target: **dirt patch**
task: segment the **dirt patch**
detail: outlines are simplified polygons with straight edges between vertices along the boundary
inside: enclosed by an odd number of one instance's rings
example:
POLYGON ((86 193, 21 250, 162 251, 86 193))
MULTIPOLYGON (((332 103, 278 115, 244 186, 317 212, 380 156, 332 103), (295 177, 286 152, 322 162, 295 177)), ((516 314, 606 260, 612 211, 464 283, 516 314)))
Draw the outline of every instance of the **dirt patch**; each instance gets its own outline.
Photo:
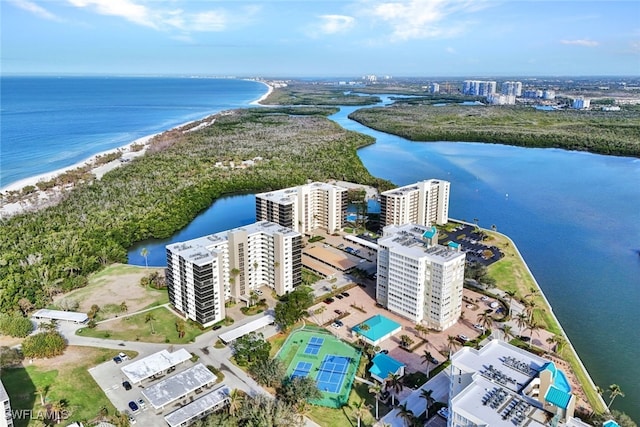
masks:
POLYGON ((53 358, 37 359, 25 359, 23 363, 24 366, 34 366, 40 369, 45 370, 60 369, 69 366, 74 367, 86 364, 90 360, 98 356, 103 350, 89 347, 75 346, 70 346, 66 349, 64 354, 53 358))
POLYGON ((78 289, 66 294, 57 296, 54 300, 54 305, 62 299, 69 299, 77 301, 79 305, 78 311, 87 313, 93 304, 97 304, 101 308, 99 319, 106 319, 115 317, 120 314, 120 303, 125 302, 128 313, 141 310, 158 301, 167 302, 166 292, 143 287, 139 284, 141 279, 154 271, 162 272, 162 269, 140 267, 118 264, 114 264, 103 271, 91 277, 89 285, 84 288, 78 289))

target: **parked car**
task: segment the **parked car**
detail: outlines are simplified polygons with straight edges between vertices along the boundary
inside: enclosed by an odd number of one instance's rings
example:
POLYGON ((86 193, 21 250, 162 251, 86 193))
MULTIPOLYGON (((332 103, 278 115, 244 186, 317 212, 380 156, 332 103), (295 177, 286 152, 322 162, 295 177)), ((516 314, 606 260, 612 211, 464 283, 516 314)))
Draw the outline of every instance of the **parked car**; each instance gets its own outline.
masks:
POLYGON ((132 389, 132 387, 130 383, 131 382, 125 381, 122 384, 124 389, 127 391, 132 389))
POLYGON ((347 292, 342 292, 341 295, 345 297, 349 297, 351 295, 347 292))
POLYGON ((128 404, 129 407, 134 413, 138 411, 139 409, 138 405, 133 401, 130 401, 128 404))
POLYGON ((335 312, 335 313, 339 315, 343 314, 343 312, 341 310, 337 309, 333 311, 335 312))
POLYGON ((129 359, 128 354, 127 356, 124 352, 120 352, 118 356, 123 361, 124 361, 129 359))
POLYGON ((481 324, 477 323, 473 325, 474 328, 480 331, 484 331, 484 327, 481 324))
POLYGON ((437 413, 445 419, 448 419, 449 413, 448 407, 442 407, 437 413))
POLYGON ((113 361, 117 364, 118 364, 122 363, 122 359, 118 356, 115 356, 113 359, 113 361))
POLYGON ((144 409, 146 406, 146 405, 145 401, 141 398, 139 399, 138 399, 137 403, 139 407, 144 409))
POLYGON ((334 296, 338 299, 343 299, 344 297, 340 294, 338 294, 334 296))
POLYGON ((469 339, 466 335, 460 334, 458 335, 457 335, 456 339, 460 342, 464 344, 465 343, 468 341, 469 341, 469 339))
POLYGON ((340 325, 339 324, 334 322, 334 323, 331 324, 332 327, 336 329, 338 329, 342 326, 340 325))
POLYGON ((345 324, 340 320, 335 320, 335 322, 338 326, 342 326, 345 324))
POLYGON ((214 325, 212 328, 212 330, 217 330, 221 328, 223 326, 221 325, 217 324, 219 325, 214 325))
POLYGON ((528 342, 532 339, 530 337, 522 335, 518 336, 518 339, 524 342, 528 342))
POLYGON ((326 304, 330 304, 334 302, 334 299, 332 298, 326 298, 323 302, 326 304))
POLYGON ((136 424, 137 422, 135 418, 131 415, 128 415, 129 424, 132 425, 136 424))

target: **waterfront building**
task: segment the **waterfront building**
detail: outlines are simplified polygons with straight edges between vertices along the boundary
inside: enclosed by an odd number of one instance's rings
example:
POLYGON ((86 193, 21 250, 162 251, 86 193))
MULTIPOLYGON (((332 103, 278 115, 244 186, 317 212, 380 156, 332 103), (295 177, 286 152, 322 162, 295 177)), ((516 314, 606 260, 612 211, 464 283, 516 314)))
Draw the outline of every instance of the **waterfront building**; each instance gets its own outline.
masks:
POLYGON ((412 223, 425 226, 430 226, 434 224, 443 225, 448 222, 448 215, 450 183, 442 180, 430 179, 383 192, 380 196, 381 213, 380 220, 382 227, 393 224, 398 225, 412 223))
POLYGON ((463 88, 462 92, 464 95, 479 96, 488 96, 496 93, 497 83, 493 81, 465 80, 463 83, 463 88))
POLYGON ((565 373, 552 362, 495 338, 478 350, 471 347, 464 347, 451 356, 450 393, 448 427, 477 426, 481 425, 501 427, 525 426, 540 427, 552 425, 563 426, 589 426, 573 417, 577 399, 573 393, 565 373))
POLYGON ((256 194, 256 221, 271 221, 299 232, 303 234, 319 228, 324 230, 331 234, 342 230, 346 218, 348 202, 348 189, 336 185, 319 182, 315 182, 305 185, 268 192, 256 194))
POLYGON ((572 106, 573 109, 588 109, 590 106, 590 99, 585 99, 583 96, 573 99, 572 106))
POLYGON ((9 397, 4 386, 0 380, 0 407, 3 412, 0 418, 0 427, 10 427, 14 426, 12 412, 9 397))
POLYGON ((251 292, 264 285, 274 289, 278 295, 283 295, 293 290, 301 281, 301 259, 302 237, 300 233, 272 222, 263 221, 245 226, 201 237, 184 242, 174 243, 167 246, 167 263, 166 278, 170 302, 176 309, 187 317, 205 326, 211 325, 225 318, 225 301, 229 300, 250 302, 251 292))
POLYGON ((501 88, 501 93, 504 95, 508 95, 518 97, 522 95, 522 83, 518 81, 507 81, 502 83, 501 88))
POLYGON ((492 95, 487 96, 487 102, 493 105, 515 105, 516 101, 516 95, 494 94, 492 95))
POLYGON ((437 330, 444 330, 456 323, 461 313, 465 262, 466 256, 458 247, 438 245, 437 228, 411 224, 405 224, 400 226, 391 225, 384 228, 383 236, 378 239, 378 256, 376 300, 389 310, 416 323, 422 323, 429 328, 437 330))

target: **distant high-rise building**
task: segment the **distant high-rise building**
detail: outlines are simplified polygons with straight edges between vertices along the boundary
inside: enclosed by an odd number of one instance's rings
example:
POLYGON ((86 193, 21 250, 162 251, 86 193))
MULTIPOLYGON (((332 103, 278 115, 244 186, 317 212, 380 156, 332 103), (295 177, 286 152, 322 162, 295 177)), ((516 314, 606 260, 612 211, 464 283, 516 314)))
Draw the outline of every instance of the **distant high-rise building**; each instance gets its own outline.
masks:
POLYGON ((588 109, 590 106, 590 100, 583 97, 579 97, 574 99, 572 104, 572 108, 577 109, 588 109))
POLYGON ((463 88, 462 92, 464 95, 479 96, 488 96, 496 93, 497 83, 494 81, 467 80, 463 82, 463 88))
POLYGON ((2 410, 2 414, 0 416, 0 427, 14 427, 13 416, 10 403, 10 399, 2 382, 0 380, 0 410, 2 410))
POLYGON ((503 83, 502 84, 501 89, 501 93, 505 95, 508 95, 518 97, 522 95, 522 83, 518 81, 507 81, 503 83))
POLYGON ((334 233, 342 230, 346 217, 348 202, 348 189, 327 183, 316 182, 305 185, 268 192, 256 194, 256 221, 271 221, 292 229, 304 234, 316 229, 323 229, 329 233, 334 233))
POLYGON ((489 95, 487 98, 487 102, 493 105, 514 105, 516 102, 516 95, 494 94, 493 95, 489 95))
POLYGON ((434 224, 442 225, 448 223, 448 212, 450 183, 442 180, 431 179, 383 192, 380 196, 381 211, 380 218, 382 227, 393 224, 398 225, 410 223, 426 226, 434 224))
POLYGON ((378 239, 378 258, 376 296, 377 301, 389 310, 416 323, 423 323, 429 328, 437 330, 445 330, 457 322, 461 312, 465 262, 466 256, 457 245, 445 246, 437 245, 437 231, 435 227, 426 227, 413 224, 407 224, 400 226, 385 226, 383 236, 378 239))
POLYGON ((252 291, 263 285, 271 286, 279 296, 288 293, 301 283, 301 269, 302 237, 300 233, 272 222, 264 221, 183 242, 167 245, 167 263, 166 278, 170 302, 176 309, 187 317, 205 326, 209 326, 225 318, 225 301, 232 297, 235 301, 249 301, 252 291))
POLYGON ((429 92, 433 94, 438 93, 439 93, 440 89, 440 85, 437 83, 434 82, 429 84, 429 92))
POLYGON ((542 95, 543 99, 548 100, 554 100, 556 95, 554 90, 544 90, 542 95))

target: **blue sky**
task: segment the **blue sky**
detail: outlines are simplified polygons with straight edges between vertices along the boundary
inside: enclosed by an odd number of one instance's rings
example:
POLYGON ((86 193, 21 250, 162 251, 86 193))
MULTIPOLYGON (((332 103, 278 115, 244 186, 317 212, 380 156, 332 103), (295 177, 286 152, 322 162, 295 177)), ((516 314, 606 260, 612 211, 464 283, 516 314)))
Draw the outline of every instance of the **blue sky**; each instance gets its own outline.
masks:
POLYGON ((561 1, 407 0, 403 1, 355 0, 316 1, 262 0, 205 1, 179 0, 0 0, 1 30, 1 65, 3 74, 190 74, 278 77, 359 77, 363 75, 480 77, 487 76, 535 76, 640 75, 640 1, 561 1))

